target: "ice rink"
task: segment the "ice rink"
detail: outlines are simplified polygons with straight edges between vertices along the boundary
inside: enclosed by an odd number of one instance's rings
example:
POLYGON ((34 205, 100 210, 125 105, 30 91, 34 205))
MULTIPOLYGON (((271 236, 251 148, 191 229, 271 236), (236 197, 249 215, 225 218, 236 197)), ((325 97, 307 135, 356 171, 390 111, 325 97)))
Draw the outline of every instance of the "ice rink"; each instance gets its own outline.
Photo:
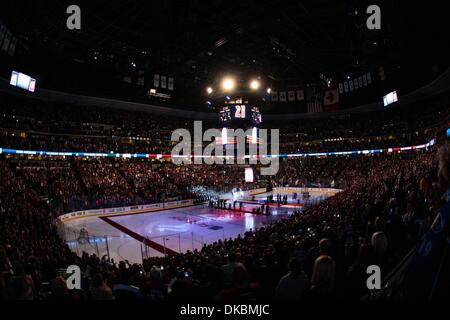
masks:
POLYGON ((310 199, 304 199, 300 194, 296 200, 289 193, 287 204, 272 203, 269 207, 271 215, 253 214, 252 210, 259 207, 271 193, 264 193, 251 198, 243 198, 235 197, 228 200, 226 207, 232 206, 233 201, 242 201, 241 211, 237 202, 235 210, 211 208, 207 205, 200 205, 161 211, 106 217, 88 217, 67 222, 61 232, 66 241, 73 251, 80 255, 83 251, 101 256, 108 256, 116 261, 127 260, 132 263, 140 263, 145 257, 171 255, 196 249, 201 249, 204 244, 209 244, 221 239, 235 238, 252 229, 260 228, 277 220, 286 218, 295 211, 301 211, 305 205, 323 200, 325 196, 318 193, 312 193, 310 199), (81 229, 87 230, 88 236, 79 238, 81 229))

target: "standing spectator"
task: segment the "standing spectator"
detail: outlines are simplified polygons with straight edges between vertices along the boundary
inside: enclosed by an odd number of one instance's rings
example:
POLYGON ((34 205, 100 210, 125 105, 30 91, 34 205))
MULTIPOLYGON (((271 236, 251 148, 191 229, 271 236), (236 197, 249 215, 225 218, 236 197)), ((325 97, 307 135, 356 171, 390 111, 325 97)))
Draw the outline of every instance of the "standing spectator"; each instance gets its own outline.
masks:
POLYGON ((221 269, 224 275, 224 284, 227 285, 231 285, 232 283, 233 277, 233 273, 236 267, 242 267, 245 271, 245 268, 243 264, 239 262, 236 262, 236 254, 232 252, 228 254, 228 263, 222 266, 221 269))
POLYGON ((276 298, 282 300, 299 300, 303 298, 308 291, 308 279, 306 275, 303 270, 301 262, 296 258, 291 258, 289 264, 289 268, 290 272, 286 275, 282 277, 276 288, 276 298))
POLYGON ((330 299, 334 298, 335 276, 336 265, 334 261, 331 257, 324 255, 317 257, 314 263, 312 276, 311 283, 311 288, 307 298, 311 299, 330 299))
POLYGON ((91 290, 91 298, 95 300, 112 300, 112 292, 111 288, 107 285, 100 274, 98 274, 94 277, 93 282, 93 287, 91 290))

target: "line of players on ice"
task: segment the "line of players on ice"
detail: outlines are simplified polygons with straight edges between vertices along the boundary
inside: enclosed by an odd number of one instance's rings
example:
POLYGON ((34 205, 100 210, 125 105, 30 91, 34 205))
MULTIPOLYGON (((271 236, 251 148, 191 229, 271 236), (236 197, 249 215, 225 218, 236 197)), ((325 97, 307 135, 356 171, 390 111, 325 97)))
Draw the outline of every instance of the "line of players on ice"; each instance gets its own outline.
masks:
MULTIPOLYGON (((267 196, 266 200, 262 203, 260 207, 252 209, 252 214, 258 214, 269 215, 271 214, 270 209, 271 204, 278 203, 278 207, 288 204, 288 195, 277 194, 275 200, 273 194, 267 196)), ((210 208, 230 210, 237 211, 246 212, 243 209, 243 205, 246 201, 238 200, 234 200, 232 203, 227 201, 229 199, 221 199, 217 198, 215 199, 209 200, 209 206, 210 208)), ((312 205, 311 196, 309 192, 302 192, 302 198, 306 206, 312 205)), ((301 204, 301 200, 298 196, 298 193, 292 193, 292 200, 297 200, 297 204, 301 204)), ((255 196, 252 196, 250 201, 258 203, 255 196)))

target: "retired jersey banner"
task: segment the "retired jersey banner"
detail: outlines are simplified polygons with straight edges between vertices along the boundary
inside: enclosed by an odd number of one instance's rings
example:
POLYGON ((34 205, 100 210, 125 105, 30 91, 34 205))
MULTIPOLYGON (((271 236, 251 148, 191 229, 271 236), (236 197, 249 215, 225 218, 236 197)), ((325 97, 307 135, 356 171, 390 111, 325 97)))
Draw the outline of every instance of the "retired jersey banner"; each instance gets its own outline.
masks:
POLYGON ((276 91, 272 91, 271 96, 271 100, 274 102, 278 102, 278 92, 276 91))
POLYGON ((289 91, 288 94, 288 98, 289 102, 295 101, 295 91, 289 91))
POLYGON ((304 91, 302 90, 297 90, 297 99, 298 101, 302 101, 305 100, 304 91))
POLYGON ((368 74, 367 72, 367 83, 370 84, 372 83, 372 79, 370 71, 368 74))
POLYGON ((165 76, 161 76, 161 87, 162 89, 166 89, 167 87, 167 77, 165 76))
POLYGON ((155 88, 159 88, 160 84, 160 76, 159 74, 155 74, 154 77, 154 86, 155 88))
POLYGON ((282 91, 284 92, 280 92, 280 98, 279 98, 281 102, 285 102, 287 101, 286 92, 282 91))

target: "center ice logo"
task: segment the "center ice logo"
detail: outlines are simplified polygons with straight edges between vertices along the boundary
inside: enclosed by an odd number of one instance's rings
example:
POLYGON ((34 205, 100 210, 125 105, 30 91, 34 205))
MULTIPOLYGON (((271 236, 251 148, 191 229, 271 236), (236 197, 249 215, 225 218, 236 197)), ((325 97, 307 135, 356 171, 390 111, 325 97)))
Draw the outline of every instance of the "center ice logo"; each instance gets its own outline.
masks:
POLYGON ((236 164, 241 165, 250 164, 257 165, 255 164, 269 165, 260 169, 261 175, 275 175, 279 169, 279 129, 270 129, 270 154, 268 154, 268 130, 255 128, 246 130, 240 129, 207 129, 203 135, 202 125, 202 121, 194 121, 194 138, 193 145, 194 151, 192 156, 192 144, 191 133, 186 129, 177 129, 172 133, 171 140, 179 143, 171 150, 171 156, 173 163, 177 165, 196 164, 225 164, 229 165, 236 164), (236 142, 236 149, 233 144, 227 144, 232 138, 236 142), (203 142, 209 142, 209 143, 203 150, 203 142), (249 152, 247 156, 246 152, 247 146, 249 152), (224 145, 225 147, 225 156, 224 153, 224 145))

